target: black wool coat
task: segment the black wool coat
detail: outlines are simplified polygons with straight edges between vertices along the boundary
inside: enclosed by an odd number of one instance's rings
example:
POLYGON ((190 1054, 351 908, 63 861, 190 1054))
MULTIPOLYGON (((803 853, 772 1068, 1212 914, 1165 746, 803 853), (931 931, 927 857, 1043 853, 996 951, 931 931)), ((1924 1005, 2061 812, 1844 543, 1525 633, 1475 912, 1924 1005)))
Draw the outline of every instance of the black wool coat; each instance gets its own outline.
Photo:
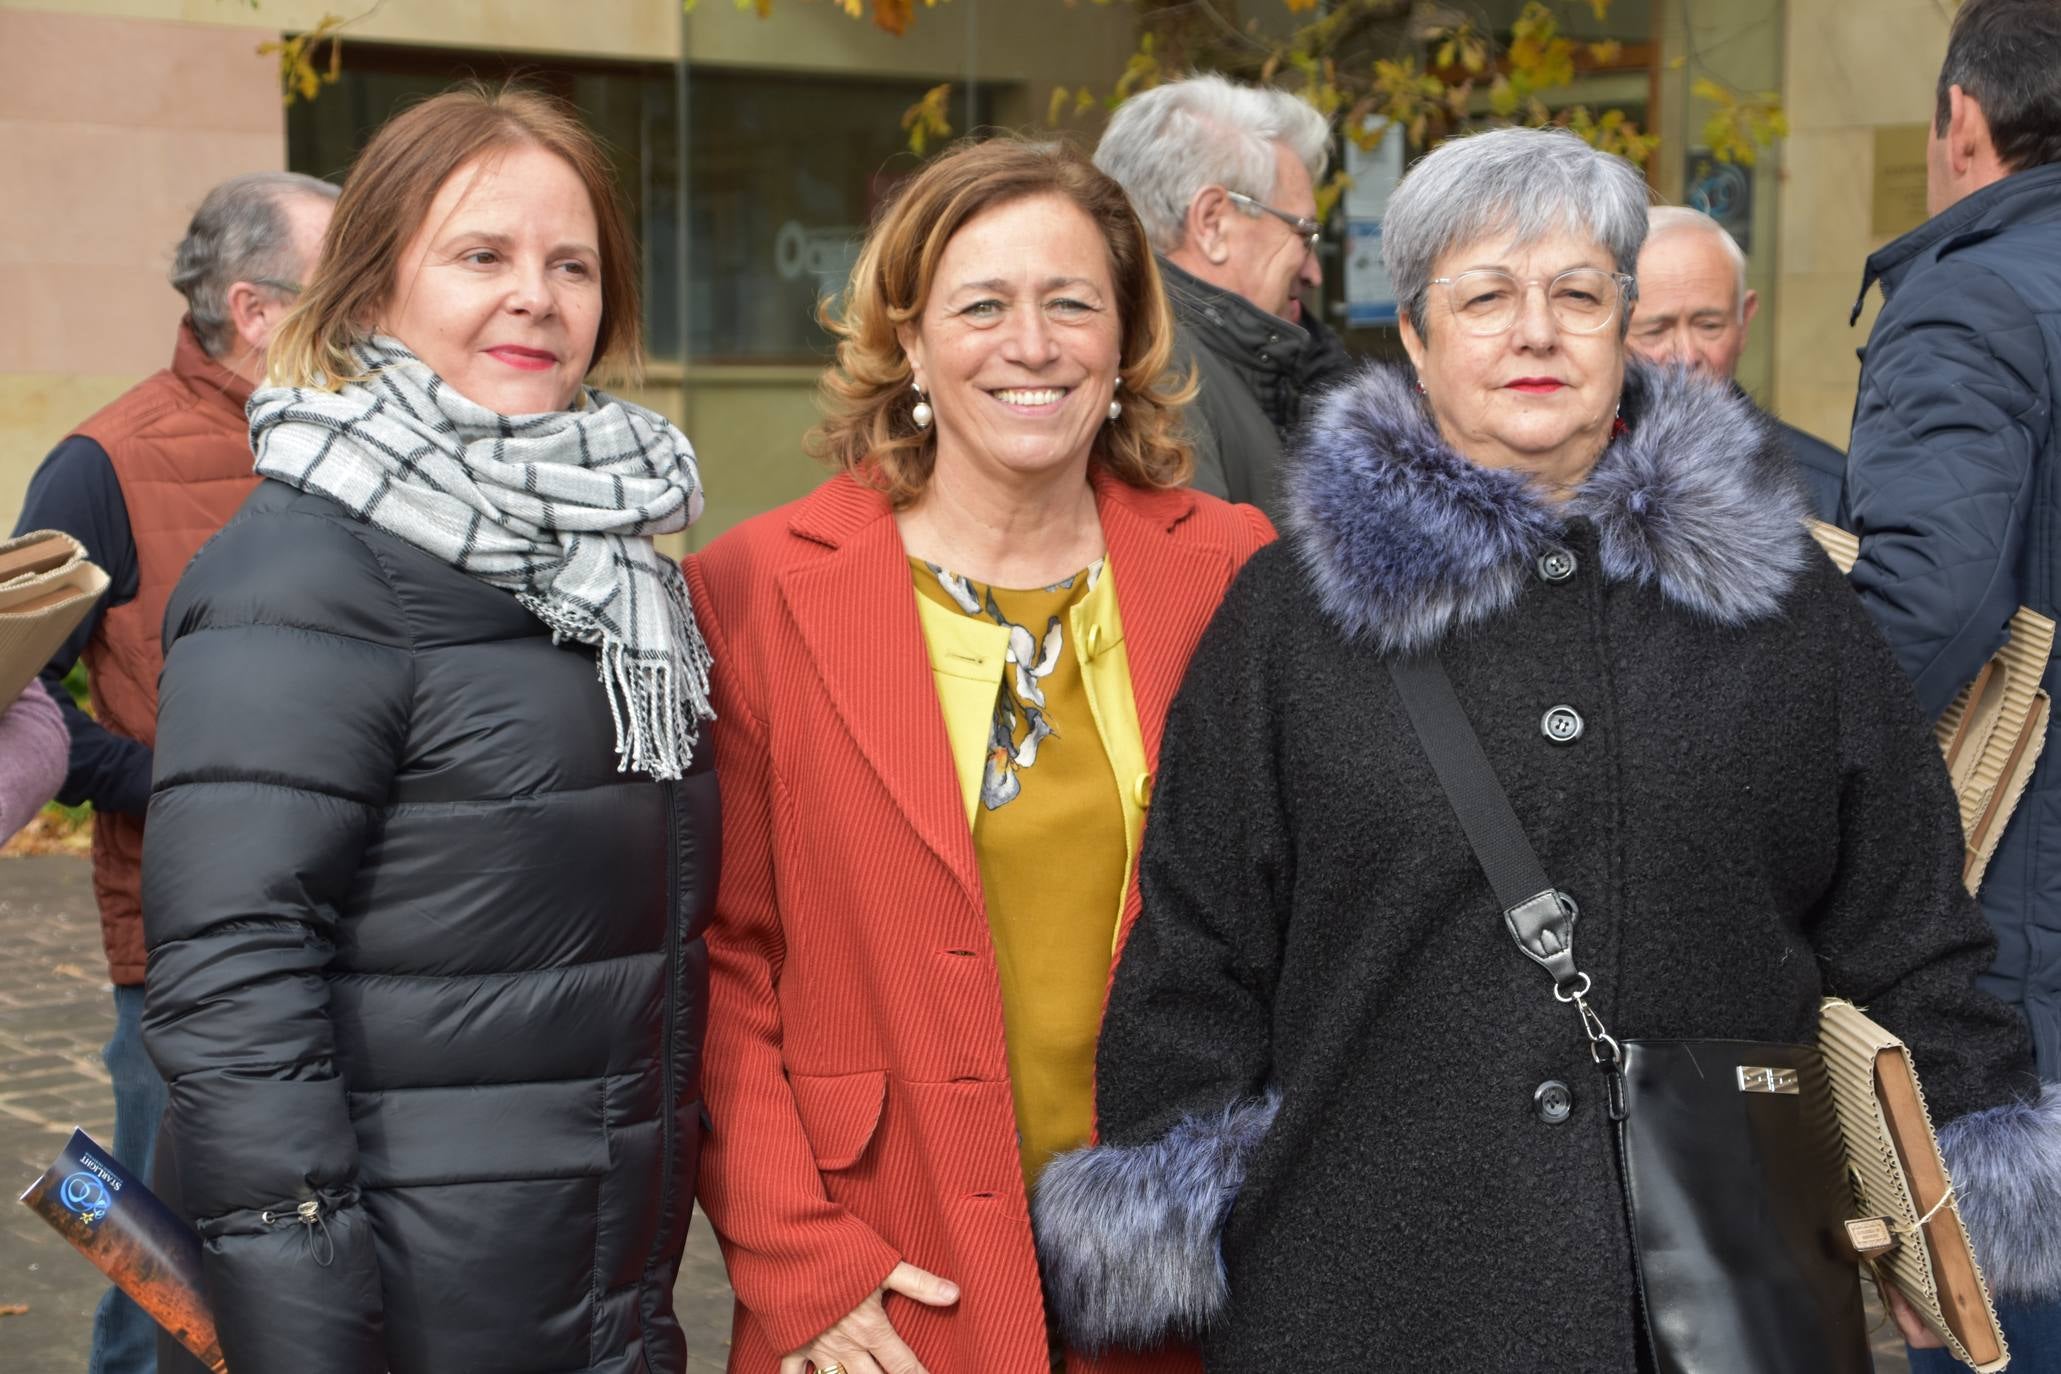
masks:
POLYGON ((1098 1057, 1099 1146, 1053 1164, 1035 1203, 1048 1286, 1061 1318, 1085 1345, 1148 1344, 1167 1330, 1200 1335, 1213 1374, 1391 1369, 1633 1371, 1640 1357, 1634 1267, 1605 1095, 1575 1015, 1518 949, 1386 674, 1386 656, 1435 646, 1548 874, 1581 905, 1575 950, 1615 1035, 1812 1042, 1822 995, 1852 997, 1912 1044, 1940 1120, 2024 1106, 2037 1092, 2023 1018, 1973 985, 1993 945, 1959 878, 1961 839, 1940 755, 1883 643, 1838 573, 1810 542, 1788 456, 1750 405, 1687 375, 1634 373, 1625 404, 1628 427, 1565 506, 1553 507, 1517 474, 1474 466, 1445 447, 1403 374, 1375 369, 1325 400, 1290 477, 1290 535, 1248 564, 1206 636, 1169 718, 1142 865, 1144 913, 1119 960, 1098 1057), (1549 739, 1544 719, 1558 707, 1580 717, 1578 738, 1549 739), (1572 1095, 1565 1120, 1538 1096, 1552 1082, 1572 1095))
POLYGON ((698 1051, 706 1008, 703 933, 718 865, 715 779, 705 738, 686 779, 669 783, 617 770, 614 724, 590 648, 564 645, 512 597, 365 523, 328 499, 267 480, 189 568, 168 609, 156 769, 144 857, 147 1046, 170 1084, 158 1179, 206 1240, 205 1281, 229 1366, 240 1374, 684 1372, 687 1351, 670 1299, 691 1212, 700 1123, 698 1051))

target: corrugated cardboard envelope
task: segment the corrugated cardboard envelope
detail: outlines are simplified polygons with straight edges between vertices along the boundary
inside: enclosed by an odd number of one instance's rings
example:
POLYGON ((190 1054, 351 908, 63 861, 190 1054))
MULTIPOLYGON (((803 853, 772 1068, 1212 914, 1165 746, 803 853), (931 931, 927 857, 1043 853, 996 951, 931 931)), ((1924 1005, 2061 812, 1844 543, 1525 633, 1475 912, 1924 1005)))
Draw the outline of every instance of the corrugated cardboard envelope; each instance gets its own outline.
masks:
MULTIPOLYGON (((2040 684, 2053 650, 2056 622, 2023 607, 2008 622, 2009 640, 1958 695, 1937 721, 1934 734, 1944 753, 1959 805, 1965 841, 1964 880, 1972 893, 1977 889, 2044 746, 2051 702, 2040 684)), ((1850 573, 1859 553, 1857 537, 1828 523, 1813 522, 1812 532, 1841 571, 1850 573)))
POLYGON ((37 531, 0 543, 0 709, 4 709, 42 669, 107 588, 110 579, 99 567, 86 560, 84 547, 73 537, 56 531, 37 531))

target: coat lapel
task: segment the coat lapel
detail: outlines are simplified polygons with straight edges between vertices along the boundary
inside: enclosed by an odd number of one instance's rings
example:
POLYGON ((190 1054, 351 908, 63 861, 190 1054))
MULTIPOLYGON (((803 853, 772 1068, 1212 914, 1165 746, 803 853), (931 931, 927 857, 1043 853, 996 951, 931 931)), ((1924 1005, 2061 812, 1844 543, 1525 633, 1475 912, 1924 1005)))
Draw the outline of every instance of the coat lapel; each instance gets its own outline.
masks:
POLYGON ((981 902, 978 864, 942 716, 904 549, 885 499, 845 477, 833 479, 799 507, 790 525, 796 534, 833 546, 831 555, 781 575, 780 592, 841 721, 906 818, 978 908, 981 902))
POLYGON ((1232 576, 1230 552, 1175 539, 1172 531, 1194 511, 1195 499, 1187 490, 1148 491, 1131 487, 1096 470, 1095 478, 1099 511, 1113 572, 1137 712, 1149 768, 1156 772, 1165 717, 1182 679, 1189 658, 1232 576))
MULTIPOLYGON (((790 525, 798 535, 832 546, 829 556, 781 575, 780 592, 841 721, 902 812, 977 907, 981 901, 979 870, 901 540, 885 500, 846 478, 837 478, 801 504, 790 525)), ((1177 541, 1171 532, 1194 510, 1194 497, 1185 490, 1144 492, 1096 471, 1094 480, 1104 536, 1113 567, 1134 696, 1148 767, 1156 770, 1165 718, 1190 656, 1232 572, 1229 551, 1177 541)))

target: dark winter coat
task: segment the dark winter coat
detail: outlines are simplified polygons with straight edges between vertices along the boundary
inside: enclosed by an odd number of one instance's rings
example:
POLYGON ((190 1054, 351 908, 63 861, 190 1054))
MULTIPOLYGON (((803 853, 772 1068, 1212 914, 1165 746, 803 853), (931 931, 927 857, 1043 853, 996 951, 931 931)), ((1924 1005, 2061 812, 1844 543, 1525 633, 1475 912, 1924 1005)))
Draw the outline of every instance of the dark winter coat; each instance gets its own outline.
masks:
POLYGON ((1835 446, 1810 433, 1771 416, 1770 420, 1792 461, 1793 470, 1805 488, 1810 514, 1817 519, 1836 524, 1845 465, 1845 453, 1835 446))
POLYGON ((689 778, 669 785, 617 769, 612 718, 590 649, 561 645, 516 599, 353 517, 331 501, 267 480, 192 564, 168 610, 156 774, 145 843, 146 1043, 170 1086, 162 1178, 206 1240, 205 1280, 229 1366, 240 1374, 682 1372, 686 1348, 670 1302, 691 1208, 700 1126, 698 1062, 707 974, 702 934, 717 866, 717 797, 704 743, 689 778))
MULTIPOLYGON (((1763 411, 1761 413, 1773 427, 1792 461, 1792 470, 1804 488, 1810 513, 1815 519, 1837 524, 1846 457, 1843 451, 1812 434, 1763 411)), ((1734 394, 1750 401, 1745 391, 1734 382, 1734 394)))
POLYGON ((1631 1371, 1639 1360, 1635 1276, 1604 1092, 1575 1015, 1518 949, 1386 675, 1386 656, 1435 647, 1548 873, 1580 903, 1576 957, 1595 977, 1594 1005, 1617 1036, 1813 1041, 1821 995, 1848 995, 1910 1040, 1941 1122, 1978 1114, 1984 1142, 2015 1132, 2053 1142, 2010 1167, 1956 1145, 1969 1184, 1999 1205, 1983 1238, 1998 1287, 2061 1283, 2061 1262, 2033 1221, 2010 1216, 2061 1189, 2061 1100, 2039 1107, 2023 1019, 1972 985, 1992 942, 1959 880, 1960 838, 1941 758, 1884 646, 1832 566, 1809 542, 1787 456, 1749 404, 1683 373, 1633 377, 1621 436, 1567 505, 1555 508, 1515 473, 1477 467, 1445 447, 1402 374, 1374 369, 1323 403, 1290 480, 1291 534, 1249 563, 1204 639, 1170 715, 1142 866, 1145 912, 1119 958, 1097 1066, 1101 1146, 1060 1158, 1044 1176, 1035 1205, 1048 1288, 1067 1327, 1083 1342, 1148 1340, 1168 1326, 1203 1332, 1207 1367, 1222 1374, 1375 1370, 1431 1361, 1452 1370, 1631 1371), (1580 715, 1579 737, 1555 743, 1542 718, 1564 706, 1580 715), (1572 1092, 1564 1121, 1539 1094, 1550 1083, 1572 1092))
POLYGON ((1184 414, 1185 434, 1195 453, 1194 487, 1225 500, 1258 506, 1277 522, 1282 510, 1279 472, 1282 450, 1311 396, 1347 377, 1353 364, 1336 335, 1311 316, 1300 326, 1267 312, 1238 295, 1202 281, 1162 258, 1159 263, 1176 328, 1174 371, 1195 370, 1200 388, 1184 414))
MULTIPOLYGON (((2061 390, 2061 165, 2020 172, 1971 195, 1869 258, 1861 296, 1878 280, 1886 298, 1866 348, 1852 433, 1843 522, 1861 538, 1853 582, 1915 686, 1920 708, 1935 717, 2003 643, 2009 618, 2023 604, 2048 617, 2061 617, 2061 429, 2054 412, 2061 390)), ((1980 897, 2000 943, 1986 985, 2029 1015, 2044 1077, 2061 1080, 2061 713, 2056 714, 2036 770, 1988 869, 1980 897)), ((2050 663, 2043 684, 2061 693, 2061 673, 2050 663)))

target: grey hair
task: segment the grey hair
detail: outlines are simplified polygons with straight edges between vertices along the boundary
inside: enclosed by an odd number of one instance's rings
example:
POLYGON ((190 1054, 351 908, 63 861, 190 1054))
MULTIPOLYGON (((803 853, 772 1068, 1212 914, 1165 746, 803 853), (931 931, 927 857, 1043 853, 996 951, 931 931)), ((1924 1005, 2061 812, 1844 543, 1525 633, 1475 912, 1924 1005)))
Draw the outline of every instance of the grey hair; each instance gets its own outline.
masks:
POLYGON ((1610 254, 1619 272, 1633 274, 1647 230, 1648 188, 1640 172, 1624 159, 1595 149, 1569 130, 1510 127, 1449 140, 1410 168, 1391 198, 1382 227, 1382 259, 1401 307, 1420 336, 1426 335, 1428 294, 1435 265, 1445 253, 1493 235, 1508 235, 1519 246, 1532 243, 1558 231, 1592 238, 1610 254))
POLYGON ((1124 188, 1155 249, 1166 254, 1182 246, 1188 209, 1198 190, 1214 184, 1265 202, 1272 195, 1276 174, 1275 143, 1283 144, 1307 167, 1313 183, 1322 178, 1329 156, 1330 131, 1326 118, 1305 100, 1279 89, 1240 85, 1215 74, 1199 74, 1147 90, 1124 101, 1113 114, 1093 156, 1095 165, 1124 188))
POLYGON ((282 208, 289 196, 302 195, 334 201, 339 188, 320 179, 296 173, 272 171, 240 175, 214 187, 201 202, 174 254, 169 281, 186 299, 195 334, 211 356, 219 356, 230 342, 227 294, 236 282, 293 281, 308 265, 295 261, 289 221, 282 208))
POLYGON ((1747 285, 1747 261, 1745 253, 1736 240, 1717 220, 1702 212, 1689 207, 1655 206, 1648 211, 1648 244, 1664 235, 1677 232, 1700 232, 1714 237, 1734 267, 1735 275, 1735 311, 1743 317, 1746 305, 1747 285))

